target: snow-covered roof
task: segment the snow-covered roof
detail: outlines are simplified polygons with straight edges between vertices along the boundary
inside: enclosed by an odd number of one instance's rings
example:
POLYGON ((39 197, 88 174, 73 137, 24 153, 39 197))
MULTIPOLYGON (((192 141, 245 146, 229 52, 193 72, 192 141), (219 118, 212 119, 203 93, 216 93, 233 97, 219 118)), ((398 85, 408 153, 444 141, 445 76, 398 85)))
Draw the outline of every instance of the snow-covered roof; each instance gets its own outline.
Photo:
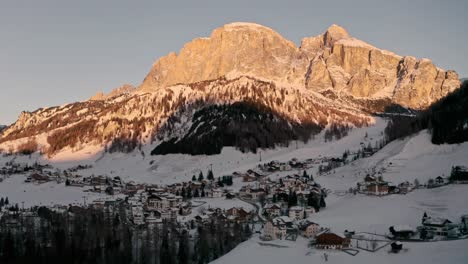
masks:
POLYGON ((394 228, 393 229, 397 232, 414 232, 414 229, 408 225, 396 225, 392 227, 394 228))
POLYGON ((432 217, 428 217, 423 221, 423 225, 444 226, 446 223, 452 223, 451 221, 445 218, 432 217))

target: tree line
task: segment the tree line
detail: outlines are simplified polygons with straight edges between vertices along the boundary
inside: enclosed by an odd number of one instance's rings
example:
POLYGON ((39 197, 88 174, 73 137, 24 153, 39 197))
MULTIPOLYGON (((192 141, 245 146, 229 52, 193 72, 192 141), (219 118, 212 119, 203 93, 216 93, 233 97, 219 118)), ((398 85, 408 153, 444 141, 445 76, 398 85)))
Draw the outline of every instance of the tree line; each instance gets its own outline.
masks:
POLYGON ((38 207, 31 209, 30 213, 35 212, 36 217, 24 216, 24 212, 5 216, 0 219, 0 263, 8 264, 35 263, 110 264, 144 264, 149 263, 174 264, 207 263, 225 254, 236 246, 250 237, 251 230, 248 224, 226 222, 222 218, 212 217, 209 223, 185 226, 174 222, 165 222, 161 225, 155 227, 143 226, 137 227, 129 223, 124 206, 120 205, 112 210, 99 210, 90 208, 70 207, 69 211, 61 213, 53 211, 45 207, 38 207))

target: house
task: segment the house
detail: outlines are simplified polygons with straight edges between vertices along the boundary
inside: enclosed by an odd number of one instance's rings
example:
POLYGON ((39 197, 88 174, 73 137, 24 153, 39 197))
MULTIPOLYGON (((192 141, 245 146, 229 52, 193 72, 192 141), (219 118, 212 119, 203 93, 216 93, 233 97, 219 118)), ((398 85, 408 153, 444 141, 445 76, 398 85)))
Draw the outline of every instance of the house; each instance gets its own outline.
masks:
POLYGON ((164 197, 157 195, 151 195, 147 198, 146 205, 146 210, 151 211, 157 211, 155 210, 161 211, 165 210, 169 208, 169 200, 164 197))
POLYGON ((267 214, 268 216, 273 218, 281 215, 281 206, 279 204, 275 203, 273 204, 269 204, 265 205, 264 210, 267 214))
POLYGON ((307 221, 306 223, 300 224, 299 228, 301 235, 307 238, 311 238, 316 236, 322 229, 319 224, 312 222, 307 221))
POLYGON ((429 217, 425 215, 423 218, 422 223, 423 228, 427 230, 430 233, 437 236, 446 236, 448 235, 448 231, 454 227, 451 221, 447 219, 443 218, 437 218, 429 217))
POLYGON ((297 232, 297 227, 290 218, 286 216, 281 216, 283 217, 278 217, 271 220, 266 223, 264 229, 264 237, 267 239, 271 240, 282 239, 286 239, 288 234, 293 232, 296 230, 297 232))
POLYGON ((310 206, 308 206, 304 208, 304 211, 305 217, 309 217, 313 215, 316 212, 314 208, 310 206))
POLYGON ((260 188, 256 189, 251 189, 250 192, 250 196, 252 200, 256 200, 260 199, 260 198, 265 196, 265 190, 260 188))
POLYGON ((293 220, 299 220, 304 219, 304 208, 300 206, 294 206, 289 208, 289 218, 293 220))
POLYGON ((316 248, 321 249, 337 249, 348 248, 350 245, 350 239, 345 237, 344 236, 333 233, 322 233, 316 237, 316 245, 315 243, 316 248))
POLYGON ((246 174, 242 176, 243 182, 252 182, 256 181, 257 178, 254 175, 246 174))
POLYGON ((443 178, 440 176, 439 176, 435 178, 435 183, 438 185, 443 185, 445 182, 444 178, 443 178))
POLYGON ((410 226, 404 225, 394 225, 396 226, 391 226, 389 229, 390 232, 393 236, 395 238, 407 239, 415 235, 416 231, 412 228, 410 226))
POLYGON ((414 189, 414 185, 408 182, 408 181, 404 181, 406 182, 401 183, 398 185, 399 193, 405 194, 413 190, 414 189))
POLYGON ((389 192, 389 188, 388 183, 384 182, 378 182, 374 183, 368 184, 366 189, 369 194, 378 195, 387 195, 389 192))
POLYGON ((34 174, 31 174, 29 178, 34 182, 37 183, 41 184, 49 181, 49 177, 44 175, 41 175, 37 173, 32 173, 34 174))
POLYGON ((232 208, 231 208, 226 211, 226 216, 227 214, 228 218, 233 220, 243 222, 248 220, 251 214, 241 207, 234 207, 232 208))
POLYGON ((223 191, 220 189, 219 189, 215 188, 217 189, 212 189, 211 196, 211 197, 215 198, 219 198, 223 197, 223 191))

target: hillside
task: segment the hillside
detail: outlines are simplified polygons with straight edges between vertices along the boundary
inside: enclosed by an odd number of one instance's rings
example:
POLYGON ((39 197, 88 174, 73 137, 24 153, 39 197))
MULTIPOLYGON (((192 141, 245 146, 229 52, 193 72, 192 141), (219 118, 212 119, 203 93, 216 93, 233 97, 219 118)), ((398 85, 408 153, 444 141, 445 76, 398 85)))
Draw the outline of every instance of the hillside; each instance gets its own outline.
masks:
POLYGON ((394 116, 386 130, 386 134, 390 140, 404 137, 412 134, 418 132, 423 129, 428 129, 432 136, 431 141, 435 144, 442 144, 447 143, 449 144, 460 143, 468 141, 468 82, 464 82, 459 89, 451 93, 447 96, 432 104, 429 108, 415 116, 394 116))

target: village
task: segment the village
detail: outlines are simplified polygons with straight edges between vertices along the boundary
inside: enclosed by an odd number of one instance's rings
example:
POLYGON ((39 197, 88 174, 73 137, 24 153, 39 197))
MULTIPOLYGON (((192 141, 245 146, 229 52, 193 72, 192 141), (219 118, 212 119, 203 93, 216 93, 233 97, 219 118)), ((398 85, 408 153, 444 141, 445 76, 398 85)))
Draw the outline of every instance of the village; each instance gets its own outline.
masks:
MULTIPOLYGON (((352 255, 362 250, 375 251, 390 245, 394 252, 401 250, 403 241, 426 241, 464 239, 468 238, 468 215, 463 215, 459 222, 429 216, 425 214, 420 226, 413 228, 406 225, 396 225, 389 227, 389 234, 374 234, 363 232, 347 231, 343 233, 334 232, 327 224, 314 221, 314 216, 322 210, 326 210, 326 198, 332 191, 321 186, 307 170, 315 166, 324 174, 331 168, 339 167, 343 160, 338 158, 320 158, 301 161, 293 159, 288 162, 271 161, 244 172, 235 172, 231 175, 215 177, 210 169, 205 176, 202 171, 190 181, 164 185, 137 183, 133 181, 124 182, 119 176, 110 177, 101 175, 81 177, 78 171, 90 168, 90 165, 81 165, 62 171, 57 170, 48 165, 34 164, 30 166, 13 162, 0 169, 0 175, 5 176, 19 174, 25 175, 25 184, 43 184, 47 182, 55 182, 71 188, 85 188, 84 192, 101 193, 103 198, 90 201, 84 200, 82 205, 53 205, 49 209, 60 212, 78 212, 84 208, 91 208, 108 212, 124 209, 130 223, 136 226, 159 227, 169 221, 191 229, 210 224, 215 220, 230 224, 241 224, 249 226, 250 230, 259 234, 260 239, 266 243, 278 240, 287 240, 294 241, 300 236, 311 241, 310 246, 320 250, 342 250, 352 255), (223 200, 223 208, 209 205, 211 200, 223 200), (233 188, 234 181, 239 181, 240 189, 233 188), (282 172, 282 177, 270 177, 277 172, 282 172), (229 206, 233 201, 237 201, 236 206, 229 206)), ((443 186, 455 179, 459 183, 465 183, 468 171, 464 168, 456 167, 449 178, 437 177, 425 184, 404 182, 396 185, 387 182, 376 172, 369 173, 347 192, 354 194, 381 196, 393 194, 406 194, 418 188, 434 188, 443 186)), ((8 225, 13 226, 18 223, 19 215, 24 214, 31 215, 35 212, 13 205, 6 211, 7 205, 3 202, 0 207, 0 218, 4 218, 8 225)))

